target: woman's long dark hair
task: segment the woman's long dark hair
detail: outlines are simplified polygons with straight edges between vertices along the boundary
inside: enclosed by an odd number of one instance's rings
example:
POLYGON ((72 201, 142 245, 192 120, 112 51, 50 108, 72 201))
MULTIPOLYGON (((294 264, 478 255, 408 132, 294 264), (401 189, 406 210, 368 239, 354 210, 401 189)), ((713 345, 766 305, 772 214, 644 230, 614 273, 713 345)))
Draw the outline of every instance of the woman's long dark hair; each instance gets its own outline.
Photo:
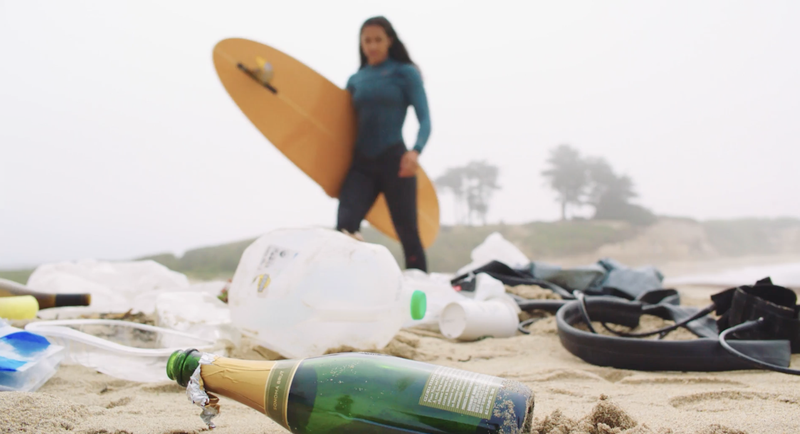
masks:
MULTIPOLYGON (((391 39, 391 44, 389 48, 389 57, 402 63, 406 63, 417 66, 411 59, 406 48, 403 43, 399 38, 391 23, 384 16, 378 16, 367 19, 362 25, 359 38, 365 27, 375 25, 382 27, 387 35, 391 39)), ((367 58, 361 47, 360 40, 359 43, 359 52, 361 64, 360 69, 365 67, 368 63, 367 58)))

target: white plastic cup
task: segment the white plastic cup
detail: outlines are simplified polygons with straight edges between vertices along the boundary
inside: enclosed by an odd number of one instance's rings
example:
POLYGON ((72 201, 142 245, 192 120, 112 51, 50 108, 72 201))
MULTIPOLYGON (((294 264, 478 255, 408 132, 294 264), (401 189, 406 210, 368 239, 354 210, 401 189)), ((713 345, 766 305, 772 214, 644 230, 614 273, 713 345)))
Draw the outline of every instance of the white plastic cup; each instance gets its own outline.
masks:
POLYGON ((439 326, 441 333, 448 338, 468 341, 485 337, 502 338, 515 336, 519 322, 518 314, 510 304, 501 298, 494 298, 488 300, 476 302, 471 300, 452 302, 445 307, 440 315, 439 326))

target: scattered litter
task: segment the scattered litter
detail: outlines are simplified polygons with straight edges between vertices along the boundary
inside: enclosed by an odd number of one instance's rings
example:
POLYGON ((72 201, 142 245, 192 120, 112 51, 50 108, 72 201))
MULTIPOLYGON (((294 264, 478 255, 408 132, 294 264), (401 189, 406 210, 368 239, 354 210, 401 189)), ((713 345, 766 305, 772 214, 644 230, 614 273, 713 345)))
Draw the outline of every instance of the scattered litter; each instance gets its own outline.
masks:
POLYGON ((585 291, 600 283, 606 274, 606 270, 599 264, 591 264, 583 266, 572 267, 565 269, 557 265, 539 261, 535 261, 530 264, 530 269, 531 275, 535 278, 548 281, 567 289, 585 291))
POLYGON ((426 293, 427 305, 425 316, 419 320, 410 319, 404 323, 403 327, 408 328, 426 325, 438 325, 440 315, 445 306, 452 302, 464 300, 468 298, 455 290, 450 282, 452 276, 439 273, 432 273, 428 274, 416 269, 408 269, 403 272, 404 287, 411 290, 418 290, 426 293))
POLYGON ((521 310, 515 300, 506 294, 506 290, 503 283, 485 273, 480 273, 460 282, 458 288, 460 294, 464 295, 466 299, 448 303, 443 310, 439 319, 439 328, 444 336, 451 339, 468 340, 474 340, 486 337, 501 338, 510 337, 516 335, 521 310))
MULTIPOLYGON (((57 294, 35 291, 28 287, 17 282, 6 279, 0 278, 0 298, 4 299, 9 297, 18 296, 28 296, 33 297, 36 301, 36 310, 58 307, 71 306, 89 306, 91 299, 90 294, 84 293, 61 293, 57 294)), ((1 303, 7 300, 0 300, 1 303)))
POLYGON ((132 308, 136 311, 152 313, 154 294, 162 290, 184 290, 190 286, 187 277, 151 260, 123 262, 110 262, 91 260, 82 261, 45 264, 38 267, 29 278, 27 286, 33 290, 51 294, 78 293, 91 293, 91 306, 84 308, 57 308, 47 314, 56 315, 60 312, 86 313, 91 312, 125 312, 132 308))
POLYGON ((414 319, 425 318, 426 293, 405 287, 403 276, 397 262, 385 246, 358 241, 338 231, 320 228, 277 229, 260 237, 245 250, 232 280, 228 294, 228 302, 233 323, 243 334, 254 339, 259 344, 288 358, 299 358, 321 355, 330 349, 346 345, 365 350, 380 350, 388 344, 404 324, 414 319))
POLYGON ((447 305, 440 316, 439 325, 442 334, 447 338, 463 340, 474 340, 485 337, 502 338, 515 336, 519 322, 519 308, 515 301, 502 294, 496 297, 481 301, 469 300, 454 302, 447 305))
POLYGON ((479 273, 460 282, 456 289, 464 296, 475 301, 482 301, 501 296, 506 293, 504 284, 498 280, 485 273, 479 273))
MULTIPOLYGON (((205 292, 167 292, 159 295, 155 303, 156 326, 162 327, 202 337, 231 348, 237 348, 240 343, 240 333, 232 324, 229 307, 223 302, 213 295, 205 292)), ((162 342, 165 346, 180 346, 181 343, 171 344, 172 335, 164 335, 162 342)))
POLYGON ((516 246, 507 240, 499 232, 494 232, 487 237, 484 241, 471 252, 471 263, 461 268, 456 274, 459 275, 467 273, 488 263, 495 260, 504 263, 514 269, 520 269, 528 266, 530 262, 526 255, 519 250, 516 246))
POLYGON ((210 352, 216 349, 212 340, 168 329, 126 321, 112 320, 75 320, 43 321, 33 322, 25 326, 25 330, 45 337, 49 341, 66 349, 63 364, 80 364, 117 378, 139 382, 155 382, 168 380, 164 368, 169 357, 176 348, 188 346, 210 352), (173 347, 165 345, 165 342, 177 346, 173 347))
POLYGON ((21 295, 23 296, 0 297, 0 318, 19 320, 35 318, 37 313, 39 310, 39 304, 35 297, 28 295, 21 295))
POLYGON ((0 320, 0 391, 12 391, 33 392, 37 390, 55 374, 64 356, 64 347, 52 344, 44 337, 12 326, 0 320))
POLYGON ((652 266, 632 268, 612 259, 604 258, 593 264, 566 268, 542 262, 532 262, 529 266, 527 271, 533 279, 556 285, 570 292, 575 291, 581 291, 594 295, 612 295, 632 299, 646 291, 662 288, 663 276, 659 270, 652 266))

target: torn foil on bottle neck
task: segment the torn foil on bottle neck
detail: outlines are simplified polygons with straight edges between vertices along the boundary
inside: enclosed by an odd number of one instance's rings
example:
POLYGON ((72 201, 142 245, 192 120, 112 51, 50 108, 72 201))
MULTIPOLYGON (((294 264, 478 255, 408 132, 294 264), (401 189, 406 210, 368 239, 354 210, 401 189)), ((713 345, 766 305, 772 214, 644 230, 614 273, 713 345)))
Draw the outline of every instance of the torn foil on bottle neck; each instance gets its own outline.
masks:
POLYGON ((202 408, 201 418, 211 429, 216 428, 211 420, 219 414, 218 398, 212 395, 209 397, 205 390, 201 376, 201 366, 204 364, 212 364, 216 358, 214 354, 203 353, 200 358, 196 369, 191 376, 187 386, 187 396, 192 403, 202 408))

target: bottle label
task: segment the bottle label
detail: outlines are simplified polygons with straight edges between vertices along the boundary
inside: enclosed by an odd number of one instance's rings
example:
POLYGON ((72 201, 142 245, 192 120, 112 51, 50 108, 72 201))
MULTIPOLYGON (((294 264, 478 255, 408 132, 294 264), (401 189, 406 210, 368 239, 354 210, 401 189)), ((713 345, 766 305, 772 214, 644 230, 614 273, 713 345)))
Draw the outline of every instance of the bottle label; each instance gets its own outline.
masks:
POLYGON ((419 401, 420 405, 434 408, 487 419, 491 418, 496 396, 503 383, 501 378, 442 366, 437 368, 429 377, 423 390, 419 401))
POLYGON ((281 360, 276 362, 271 371, 267 380, 267 386, 265 392, 264 406, 266 415, 275 421, 281 424, 288 429, 287 412, 287 407, 290 387, 298 367, 302 360, 281 360))

